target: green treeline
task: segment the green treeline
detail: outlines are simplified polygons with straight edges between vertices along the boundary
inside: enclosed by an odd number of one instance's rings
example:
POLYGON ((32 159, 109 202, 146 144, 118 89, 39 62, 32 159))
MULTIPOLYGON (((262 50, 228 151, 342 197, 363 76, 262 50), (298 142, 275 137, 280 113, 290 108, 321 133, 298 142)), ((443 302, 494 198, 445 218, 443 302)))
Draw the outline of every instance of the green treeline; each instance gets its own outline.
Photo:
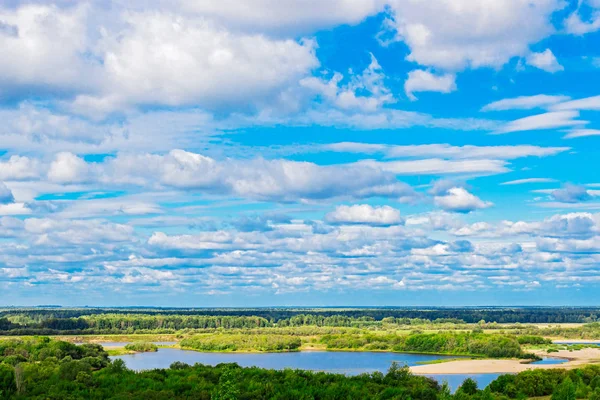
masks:
POLYGON ((595 322, 576 327, 549 327, 539 330, 539 334, 548 336, 552 336, 573 339, 600 339, 600 323, 595 322))
POLYGON ((382 350, 400 352, 410 352, 483 356, 495 358, 535 358, 535 356, 524 353, 517 338, 513 336, 477 333, 465 333, 447 332, 449 333, 413 334, 407 336, 390 334, 386 335, 360 334, 324 335, 320 341, 325 344, 328 350, 382 350))
POLYGON ((600 400, 600 366, 594 365, 572 370, 550 369, 531 370, 514 375, 502 375, 486 388, 479 388, 472 379, 466 379, 454 395, 448 387, 426 377, 412 375, 408 368, 393 364, 386 374, 378 372, 353 376, 296 370, 275 371, 256 368, 242 368, 235 364, 220 364, 214 367, 197 364, 193 366, 178 362, 172 364, 169 369, 158 369, 140 372, 128 370, 122 360, 109 361, 101 347, 96 345, 74 345, 45 338, 34 338, 25 340, 0 340, 0 399, 7 400, 35 399, 44 400, 110 399, 157 400, 170 399, 235 400, 271 399, 276 400, 360 400, 364 399, 431 400, 500 400, 533 398, 548 396, 553 400, 566 400, 579 399, 600 400))
POLYGON ((25 335, 84 334, 149 333, 173 333, 181 330, 194 329, 202 330, 219 329, 253 329, 279 327, 286 328, 310 326, 325 327, 383 327, 390 324, 403 325, 418 325, 427 323, 437 325, 444 324, 465 323, 459 320, 442 319, 431 321, 419 319, 411 319, 389 317, 377 322, 371 317, 350 317, 342 315, 327 316, 308 314, 302 314, 275 322, 256 316, 199 316, 177 315, 97 314, 73 318, 57 318, 52 314, 45 319, 38 314, 31 316, 25 313, 12 315, 0 319, 0 334, 13 335, 25 335))
POLYGON ((12 308, 0 309, 0 329, 4 329, 2 319, 20 315, 31 321, 38 323, 47 319, 76 319, 81 317, 101 314, 158 315, 237 317, 259 317, 274 323, 301 315, 312 315, 316 317, 325 317, 342 316, 356 319, 367 318, 377 321, 381 321, 385 318, 435 320, 452 320, 463 321, 467 323, 477 323, 483 320, 490 322, 505 323, 544 323, 548 324, 563 323, 585 323, 596 322, 600 313, 600 307, 534 307, 486 308, 481 308, 325 308, 204 308, 200 309, 168 308, 12 308))
POLYGON ((226 334, 215 335, 210 334, 208 335, 198 335, 182 340, 180 343, 181 348, 202 351, 250 351, 271 352, 298 351, 302 343, 301 339, 296 337, 284 335, 226 334))
MULTIPOLYGON (((366 333, 352 333, 326 334, 319 337, 300 337, 293 335, 245 333, 231 333, 223 332, 215 334, 200 334, 183 339, 180 343, 181 348, 202 351, 213 351, 217 352, 236 351, 251 351, 266 352, 295 351, 300 349, 304 340, 309 344, 321 344, 328 350, 379 351, 410 352, 477 356, 495 358, 521 358, 536 359, 534 355, 523 352, 520 341, 521 337, 504 335, 467 332, 414 333, 407 335, 366 333)), ((548 343, 544 338, 533 336, 526 336, 523 344, 536 343, 548 343)))

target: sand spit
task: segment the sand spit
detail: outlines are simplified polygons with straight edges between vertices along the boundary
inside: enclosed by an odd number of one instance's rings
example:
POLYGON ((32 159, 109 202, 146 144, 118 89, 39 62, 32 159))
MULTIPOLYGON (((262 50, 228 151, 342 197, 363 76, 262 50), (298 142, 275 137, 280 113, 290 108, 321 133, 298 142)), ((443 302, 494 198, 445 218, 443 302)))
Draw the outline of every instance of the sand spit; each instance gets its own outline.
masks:
POLYGON ((600 363, 600 349, 593 349, 587 348, 580 350, 572 351, 564 350, 554 353, 548 354, 540 352, 539 355, 544 357, 561 358, 569 360, 568 362, 561 364, 531 364, 525 363, 521 360, 499 360, 495 359, 477 360, 463 360, 434 364, 411 367, 411 371, 416 374, 473 374, 496 373, 517 373, 532 369, 538 369, 575 368, 587 364, 600 363))

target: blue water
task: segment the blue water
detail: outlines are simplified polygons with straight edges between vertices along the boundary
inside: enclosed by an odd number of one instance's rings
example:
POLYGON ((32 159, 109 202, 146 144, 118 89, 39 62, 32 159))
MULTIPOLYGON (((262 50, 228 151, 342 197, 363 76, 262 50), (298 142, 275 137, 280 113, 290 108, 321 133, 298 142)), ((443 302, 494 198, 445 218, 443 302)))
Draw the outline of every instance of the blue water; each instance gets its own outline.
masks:
POLYGON ((441 384, 446 381, 452 392, 456 391, 460 385, 464 382, 465 379, 470 378, 476 381, 480 390, 486 387, 493 381, 501 375, 501 374, 485 373, 487 374, 454 374, 440 375, 442 374, 434 375, 425 375, 437 380, 441 384))
POLYGON ((542 364, 549 365, 560 364, 564 363, 568 361, 567 359, 555 358, 547 357, 549 358, 544 358, 541 360, 530 363, 533 364, 537 364, 541 365, 542 364))
POLYGON ((591 345, 600 346, 600 342, 596 341, 597 342, 584 342, 566 341, 556 341, 552 342, 555 344, 572 345, 582 344, 583 345, 591 345))
MULTIPOLYGON (((288 368, 354 375, 378 371, 385 373, 393 361, 410 366, 416 366, 420 362, 436 360, 458 358, 454 356, 447 356, 416 354, 381 352, 304 352, 278 353, 220 353, 200 352, 168 348, 164 348, 154 352, 131 354, 111 357, 111 359, 120 359, 124 360, 128 368, 135 370, 143 370, 159 368, 168 368, 173 362, 178 361, 192 365, 198 363, 215 366, 220 363, 236 363, 244 368, 253 366, 269 369, 283 369, 288 368)), ((453 374, 451 375, 427 375, 441 382, 447 381, 453 391, 468 377, 474 378, 482 389, 499 376, 499 374, 453 374)))

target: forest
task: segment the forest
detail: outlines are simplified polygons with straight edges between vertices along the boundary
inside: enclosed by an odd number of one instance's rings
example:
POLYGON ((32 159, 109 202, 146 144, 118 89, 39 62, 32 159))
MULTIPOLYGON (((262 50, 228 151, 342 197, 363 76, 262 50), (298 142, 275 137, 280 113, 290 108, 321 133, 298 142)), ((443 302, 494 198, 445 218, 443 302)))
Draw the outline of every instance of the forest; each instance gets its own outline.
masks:
MULTIPOLYGON (((0 335, 55 335, 141 333, 175 333, 182 330, 247 329, 298 327, 306 326, 329 327, 382 328, 397 326, 419 326, 425 324, 440 326, 446 324, 458 325, 477 324, 486 329, 496 329, 498 324, 514 324, 515 329, 526 329, 522 324, 545 323, 586 323, 590 327, 584 337, 593 338, 596 334, 596 322, 600 309, 592 308, 527 308, 505 309, 393 309, 389 308, 371 309, 165 309, 116 309, 8 308, 0 310, 0 335)), ((559 335, 577 337, 579 332, 564 327, 559 335)))
POLYGON ((158 369, 139 372, 128 370, 122 360, 111 361, 100 345, 75 345, 42 337, 37 338, 0 340, 0 399, 182 399, 230 400, 239 399, 332 399, 381 399, 424 400, 477 399, 481 400, 520 399, 550 395, 552 400, 588 399, 600 400, 600 366, 591 366, 570 370, 551 369, 526 371, 515 375, 502 375, 485 389, 479 388, 473 380, 467 378, 453 395, 448 386, 427 377, 412 375, 407 367, 393 364, 386 374, 378 372, 349 377, 344 375, 296 370, 269 370, 257 368, 242 368, 235 364, 220 364, 214 367, 198 364, 191 366, 177 361, 167 369, 158 369))
POLYGON ((494 322, 503 324, 512 323, 530 324, 537 323, 553 324, 564 323, 587 323, 596 322, 600 313, 600 307, 566 307, 460 308, 273 308, 200 308, 193 309, 179 308, 69 308, 51 307, 21 308, 0 308, 0 331, 19 329, 79 330, 91 329, 96 330, 124 329, 128 327, 136 327, 140 329, 173 329, 223 327, 246 328, 250 327, 315 325, 322 326, 358 326, 381 322, 407 324, 413 320, 417 323, 421 320, 444 322, 465 323, 494 322))

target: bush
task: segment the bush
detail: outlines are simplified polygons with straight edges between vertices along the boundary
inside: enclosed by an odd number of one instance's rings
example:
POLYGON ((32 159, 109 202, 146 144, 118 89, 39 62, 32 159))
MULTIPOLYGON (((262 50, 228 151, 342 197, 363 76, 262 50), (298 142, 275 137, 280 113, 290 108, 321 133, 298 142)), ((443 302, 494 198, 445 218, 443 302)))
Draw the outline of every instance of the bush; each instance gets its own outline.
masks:
POLYGON ((128 344, 125 347, 126 350, 138 352, 154 352, 158 351, 158 346, 153 343, 147 342, 136 342, 128 344))

